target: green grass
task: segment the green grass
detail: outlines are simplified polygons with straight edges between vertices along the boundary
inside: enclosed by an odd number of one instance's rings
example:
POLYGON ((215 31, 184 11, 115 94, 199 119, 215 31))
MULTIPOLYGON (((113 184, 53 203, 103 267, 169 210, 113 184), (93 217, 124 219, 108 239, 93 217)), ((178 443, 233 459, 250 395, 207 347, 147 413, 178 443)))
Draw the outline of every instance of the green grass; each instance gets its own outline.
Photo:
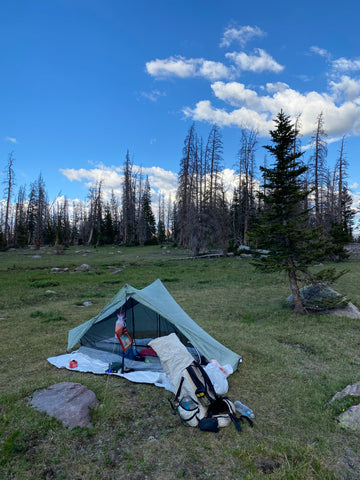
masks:
MULTIPOLYGON (((90 250, 84 247, 66 249, 64 255, 55 255, 52 249, 41 249, 41 258, 34 258, 36 252, 29 250, 0 253, 0 479, 74 479, 78 480, 121 479, 262 479, 266 474, 272 479, 359 479, 359 434, 341 430, 335 416, 357 400, 351 397, 325 406, 336 392, 359 380, 360 364, 360 321, 331 315, 296 317, 283 303, 290 290, 285 276, 260 274, 254 270, 248 259, 230 258, 183 260, 189 254, 179 249, 105 247, 90 250), (245 425, 239 434, 232 425, 215 434, 183 426, 178 417, 172 415, 167 398, 170 393, 151 385, 131 383, 123 379, 56 369, 47 362, 47 357, 65 353, 68 330, 96 315, 126 282, 141 289, 159 277, 183 309, 210 334, 244 357, 240 369, 229 378, 229 397, 233 400, 239 399, 253 408, 256 417, 254 430, 245 425), (61 423, 29 406, 29 399, 34 391, 62 381, 81 382, 96 393, 99 404, 91 413, 93 428, 65 429, 61 423), (70 273, 83 262, 89 264, 94 271, 79 273, 70 273), (115 274, 108 266, 120 267, 124 272, 115 274), (69 270, 56 273, 50 271, 54 267, 69 270), (91 306, 79 308, 82 303, 91 300, 91 306)), ((350 271, 337 282, 335 289, 351 298, 353 303, 360 307, 360 262, 354 259, 345 264, 350 271)))

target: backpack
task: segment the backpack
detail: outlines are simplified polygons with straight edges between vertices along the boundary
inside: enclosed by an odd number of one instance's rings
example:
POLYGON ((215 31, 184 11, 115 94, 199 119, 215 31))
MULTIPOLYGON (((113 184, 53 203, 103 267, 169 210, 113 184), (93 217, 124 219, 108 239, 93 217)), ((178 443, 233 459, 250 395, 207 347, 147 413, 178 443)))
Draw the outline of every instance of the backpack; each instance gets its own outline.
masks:
POLYGON ((186 425, 212 431, 218 431, 220 427, 224 427, 233 422, 236 428, 240 430, 240 423, 246 418, 252 427, 253 422, 245 417, 237 417, 234 404, 226 397, 222 397, 216 393, 212 382, 203 367, 197 363, 187 349, 180 341, 174 332, 167 336, 159 337, 150 341, 149 346, 154 349, 159 357, 164 370, 168 378, 173 393, 169 400, 174 414, 179 414, 181 421, 186 425))
MULTIPOLYGON (((174 396, 169 399, 174 414, 178 413, 183 423, 189 426, 195 427, 199 426, 199 429, 217 432, 220 427, 227 427, 232 421, 237 430, 241 431, 240 421, 243 421, 243 417, 238 418, 236 412, 234 404, 228 398, 217 395, 211 381, 206 372, 200 364, 193 362, 183 371, 177 391, 174 396)), ((247 419, 252 427, 254 423, 249 419, 247 419)))

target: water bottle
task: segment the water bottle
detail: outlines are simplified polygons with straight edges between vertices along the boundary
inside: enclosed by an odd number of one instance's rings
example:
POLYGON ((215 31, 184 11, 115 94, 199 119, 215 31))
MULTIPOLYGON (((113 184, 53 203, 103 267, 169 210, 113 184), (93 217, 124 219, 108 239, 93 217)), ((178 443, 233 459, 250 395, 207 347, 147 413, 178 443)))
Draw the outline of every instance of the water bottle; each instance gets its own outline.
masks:
POLYGON ((253 410, 238 400, 234 402, 234 405, 237 412, 241 415, 245 416, 249 418, 254 418, 255 416, 253 410))
POLYGON ((188 411, 194 410, 197 406, 195 402, 193 401, 191 397, 187 396, 184 396, 180 402, 181 407, 188 411))

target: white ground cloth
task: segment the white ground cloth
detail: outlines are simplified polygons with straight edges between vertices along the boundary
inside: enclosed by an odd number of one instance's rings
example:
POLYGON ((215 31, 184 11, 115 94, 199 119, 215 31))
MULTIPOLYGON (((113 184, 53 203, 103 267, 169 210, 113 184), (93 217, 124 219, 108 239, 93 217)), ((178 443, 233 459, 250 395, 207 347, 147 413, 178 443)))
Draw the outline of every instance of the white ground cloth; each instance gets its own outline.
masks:
MULTIPOLYGON (((96 374, 105 374, 111 363, 117 362, 122 363, 122 356, 113 353, 82 346, 72 353, 48 358, 48 362, 58 368, 66 368, 69 370, 84 372, 90 372, 96 374), (70 369, 70 360, 76 360, 78 364, 77 368, 70 369)), ((130 360, 125 358, 125 367, 135 369, 128 373, 111 373, 111 375, 116 375, 136 383, 149 383, 173 392, 173 390, 167 376, 160 364, 151 364, 130 360)), ((214 363, 210 362, 205 368, 214 386, 215 390, 218 394, 225 394, 228 390, 227 376, 234 372, 229 364, 219 369, 214 363), (225 368, 227 374, 223 374, 225 368)), ((173 364, 171 369, 180 371, 191 363, 193 359, 189 353, 184 351, 184 364, 173 364)), ((175 345, 165 345, 164 352, 165 357, 169 357, 169 362, 172 363, 172 359, 175 359, 175 345)))
MULTIPOLYGON (((49 363, 59 368, 65 368, 76 371, 85 372, 90 372, 96 374, 105 374, 111 362, 122 362, 122 357, 113 353, 97 350, 82 346, 78 350, 68 354, 48 358, 49 363), (71 369, 69 365, 71 360, 75 360, 79 363, 76 368, 71 369)), ((139 370, 126 373, 111 373, 111 375, 116 375, 137 383, 150 383, 168 390, 171 391, 171 387, 167 379, 166 375, 163 371, 143 370, 139 370)), ((142 361, 141 366, 146 368, 142 361)), ((126 361, 126 366, 130 367, 127 362, 126 361)))

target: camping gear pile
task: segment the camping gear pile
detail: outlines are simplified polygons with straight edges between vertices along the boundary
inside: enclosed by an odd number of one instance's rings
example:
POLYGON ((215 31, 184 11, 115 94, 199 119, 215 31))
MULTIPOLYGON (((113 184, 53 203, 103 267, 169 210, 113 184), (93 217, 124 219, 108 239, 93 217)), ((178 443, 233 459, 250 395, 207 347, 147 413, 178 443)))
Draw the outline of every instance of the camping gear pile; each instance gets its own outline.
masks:
POLYGON ((216 392, 212 382, 203 367, 196 362, 179 340, 175 333, 164 337, 160 337, 151 341, 150 346, 155 350, 159 357, 172 388, 173 395, 169 400, 174 413, 178 413, 182 421, 186 425, 209 431, 218 432, 220 427, 224 427, 233 422, 237 430, 241 430, 240 422, 247 420, 252 427, 254 422, 248 417, 241 414, 238 418, 234 403, 226 397, 221 396, 216 392))

